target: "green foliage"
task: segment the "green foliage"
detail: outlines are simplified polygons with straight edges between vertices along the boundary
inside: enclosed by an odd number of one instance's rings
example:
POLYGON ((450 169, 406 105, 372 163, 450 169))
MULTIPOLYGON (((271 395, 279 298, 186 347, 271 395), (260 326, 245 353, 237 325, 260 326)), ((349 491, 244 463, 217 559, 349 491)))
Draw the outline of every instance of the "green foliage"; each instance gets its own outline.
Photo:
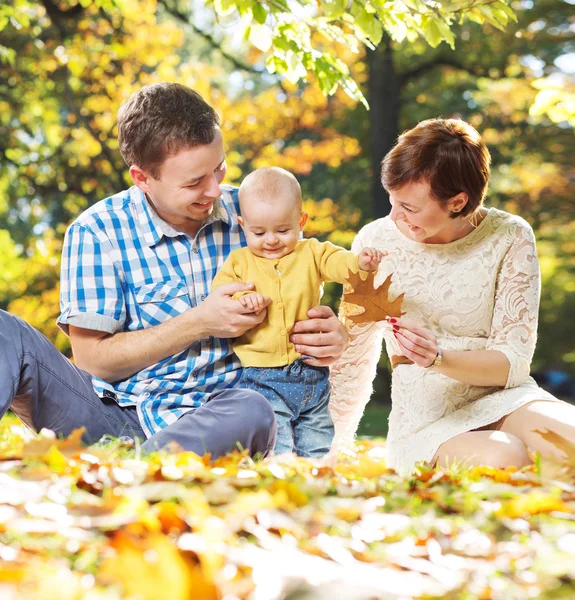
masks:
POLYGON ((350 97, 368 107, 367 100, 346 64, 324 49, 326 41, 359 52, 361 45, 373 50, 381 43, 384 33, 396 42, 411 41, 421 38, 434 48, 444 41, 453 49, 455 45, 454 25, 469 20, 479 23, 488 23, 502 30, 515 17, 506 0, 466 0, 442 4, 417 0, 379 3, 368 0, 298 0, 292 3, 282 2, 257 2, 253 0, 209 0, 223 25, 243 28, 245 38, 256 48, 267 55, 266 66, 270 73, 278 73, 294 84, 306 78, 309 73, 315 76, 323 93, 332 96, 340 86, 350 97))

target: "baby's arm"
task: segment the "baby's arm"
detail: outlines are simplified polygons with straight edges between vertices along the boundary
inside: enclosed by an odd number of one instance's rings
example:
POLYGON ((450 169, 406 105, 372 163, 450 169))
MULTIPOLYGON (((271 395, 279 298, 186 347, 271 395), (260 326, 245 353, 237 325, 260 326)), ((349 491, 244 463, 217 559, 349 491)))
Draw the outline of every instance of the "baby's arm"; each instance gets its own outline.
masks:
POLYGON ((388 253, 377 249, 372 247, 367 247, 362 249, 359 255, 358 261, 360 269, 366 271, 375 271, 378 267, 381 261, 388 253))
POLYGON ((259 314, 269 303, 269 298, 265 298, 260 294, 256 292, 245 292, 241 296, 233 295, 241 303, 243 307, 255 313, 255 314, 259 314))

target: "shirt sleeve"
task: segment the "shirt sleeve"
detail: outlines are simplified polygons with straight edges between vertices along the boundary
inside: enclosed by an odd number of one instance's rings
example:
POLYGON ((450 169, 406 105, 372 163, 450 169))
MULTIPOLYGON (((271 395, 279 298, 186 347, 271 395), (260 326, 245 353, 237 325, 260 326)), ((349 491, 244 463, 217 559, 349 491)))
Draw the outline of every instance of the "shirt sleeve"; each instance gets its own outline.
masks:
POLYGON ((312 238, 310 242, 320 276, 323 281, 330 282, 345 283, 349 276, 350 272, 357 273, 359 269, 359 259, 357 253, 345 249, 335 245, 330 242, 320 242, 312 238))
MULTIPOLYGON (((361 418, 373 391, 373 382, 375 378, 377 366, 382 350, 382 346, 384 326, 381 322, 361 324, 355 324, 348 319, 346 323, 349 334, 349 342, 348 346, 338 361, 332 366, 330 374, 331 393, 329 409, 334 423, 335 433, 332 448, 337 450, 353 442, 361 418)), ((370 245, 364 228, 356 237, 352 246, 352 253, 357 254, 365 247, 370 245)), ((344 318, 340 309, 340 319, 344 318)))
POLYGON ((225 284, 241 282, 241 270, 238 265, 233 252, 227 257, 227 258, 220 269, 217 272, 213 280, 212 279, 211 291, 218 287, 225 284))
POLYGON ((515 224, 508 234, 511 238, 509 247, 501 263, 497 279, 493 316, 490 335, 487 344, 487 350, 499 350, 507 357, 510 367, 505 388, 513 388, 524 382, 529 375, 531 362, 534 352, 536 342, 540 289, 540 274, 535 239, 531 228, 526 222, 515 224))
POLYGON ((102 241, 86 226, 74 222, 66 233, 62 254, 60 285, 60 302, 61 314, 56 323, 68 335, 69 325, 112 333, 121 330, 126 319, 126 307, 121 278, 113 260, 111 243, 102 241))

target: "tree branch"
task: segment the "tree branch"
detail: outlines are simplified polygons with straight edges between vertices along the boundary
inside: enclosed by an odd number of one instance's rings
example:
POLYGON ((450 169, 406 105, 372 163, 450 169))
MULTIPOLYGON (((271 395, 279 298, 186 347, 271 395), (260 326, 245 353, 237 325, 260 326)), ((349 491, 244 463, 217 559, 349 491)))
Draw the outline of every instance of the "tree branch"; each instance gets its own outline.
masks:
POLYGON ((476 77, 485 77, 493 79, 498 79, 501 75, 495 76, 490 74, 490 70, 482 67, 465 65, 453 57, 440 56, 431 60, 426 61, 411 69, 403 73, 399 76, 402 86, 413 79, 433 70, 437 67, 446 66, 464 71, 476 77))
POLYGON ((222 49, 221 44, 207 32, 194 25, 190 19, 190 14, 184 12, 173 6, 169 5, 168 0, 160 0, 160 2, 167 12, 172 16, 193 29, 193 31, 207 41, 210 46, 216 50, 238 70, 254 74, 261 74, 263 70, 255 68, 240 61, 222 49))

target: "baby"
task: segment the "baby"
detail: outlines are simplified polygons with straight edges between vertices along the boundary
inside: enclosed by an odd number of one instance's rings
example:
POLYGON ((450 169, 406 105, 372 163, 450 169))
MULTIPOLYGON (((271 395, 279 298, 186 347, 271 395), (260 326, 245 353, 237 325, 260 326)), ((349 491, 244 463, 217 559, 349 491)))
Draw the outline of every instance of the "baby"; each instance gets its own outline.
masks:
POLYGON ((233 347, 244 368, 239 386, 259 391, 268 399, 275 412, 278 428, 275 453, 295 452, 304 457, 321 457, 329 451, 334 433, 333 423, 329 411, 329 368, 308 365, 290 342, 289 335, 295 322, 307 319, 308 310, 319 304, 322 283, 328 281, 344 283, 351 272, 376 270, 384 254, 373 248, 365 248, 358 255, 327 242, 322 243, 315 239, 300 239, 308 216, 302 209, 301 189, 295 176, 281 168, 269 167, 255 170, 245 178, 239 190, 241 216, 238 220, 245 233, 247 247, 232 251, 213 281, 213 287, 232 282, 252 282, 256 289, 233 296, 245 307, 257 313, 267 307, 267 318, 259 325, 238 338, 233 347))

